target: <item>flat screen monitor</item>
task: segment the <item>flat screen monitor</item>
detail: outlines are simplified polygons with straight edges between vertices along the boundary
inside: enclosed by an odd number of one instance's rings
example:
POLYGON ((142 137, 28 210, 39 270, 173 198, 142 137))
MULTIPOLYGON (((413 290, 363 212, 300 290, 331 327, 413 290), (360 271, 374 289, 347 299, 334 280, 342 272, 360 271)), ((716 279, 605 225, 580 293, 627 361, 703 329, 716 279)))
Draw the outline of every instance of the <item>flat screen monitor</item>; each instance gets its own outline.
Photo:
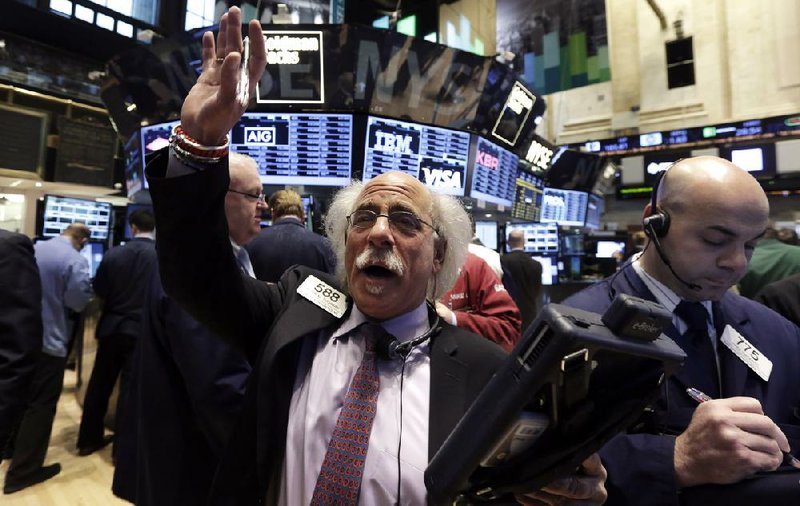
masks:
POLYGON ((497 223, 493 221, 475 221, 475 234, 486 247, 495 251, 497 250, 497 223))
POLYGON ((597 155, 571 150, 565 147, 559 147, 553 156, 551 166, 547 175, 547 183, 548 187, 585 191, 591 191, 603 165, 603 159, 597 155))
POLYGON ((554 223, 545 224, 543 223, 509 223, 506 227, 507 237, 514 230, 522 230, 525 238, 524 243, 524 251, 530 253, 541 255, 555 255, 559 253, 559 232, 558 225, 554 223))
POLYGON ((624 255, 625 249, 625 241, 603 240, 598 240, 596 244, 596 251, 595 256, 598 258, 614 258, 616 253, 621 259, 624 255))
POLYGON ((153 210, 152 206, 147 204, 135 204, 131 203, 126 206, 124 239, 127 240, 133 239, 133 235, 130 224, 130 218, 131 214, 138 210, 143 209, 151 210, 152 214, 153 210))
POLYGON ((262 184, 283 185, 335 186, 347 186, 351 181, 351 146, 353 134, 353 117, 347 114, 287 113, 269 113, 252 112, 244 114, 231 131, 231 150, 248 155, 256 160, 262 184))
MULTIPOLYGON (((169 137, 174 127, 180 123, 180 119, 168 122, 157 123, 141 127, 140 132, 140 137, 141 167, 146 167, 147 156, 169 145, 169 137)), ((148 188, 146 178, 142 179, 143 188, 148 188)))
POLYGON ((646 185, 651 186, 655 183, 660 173, 666 170, 677 161, 682 159, 692 157, 691 151, 656 151, 643 154, 643 161, 644 167, 643 180, 646 185))
POLYGON ((583 227, 586 220, 586 215, 588 200, 588 192, 552 188, 546 187, 544 193, 542 210, 540 222, 545 223, 555 223, 566 226, 576 226, 583 227))
POLYGON ((521 169, 518 172, 515 185, 515 196, 512 209, 512 218, 533 222, 538 222, 540 219, 545 183, 541 178, 521 169))
POLYGON ((514 201, 519 157, 510 151, 495 144, 481 137, 476 136, 475 157, 472 166, 471 197, 507 207, 512 207, 514 201))
POLYGON ((542 270, 541 279, 542 285, 547 286, 558 284, 558 266, 555 258, 550 256, 531 256, 532 259, 538 262, 542 265, 542 270))
POLYGON ((135 132, 124 145, 125 169, 126 194, 130 197, 145 188, 146 183, 144 173, 143 159, 141 145, 140 132, 135 132))
POLYGON ((586 228, 595 229, 595 230, 601 228, 600 225, 601 217, 604 211, 604 198, 590 193, 588 196, 585 226, 586 228))
POLYGON ((90 277, 94 280, 98 268, 103 258, 105 250, 104 243, 91 241, 86 243, 79 253, 88 261, 90 272, 90 277))
POLYGON ((470 137, 468 133, 414 123, 369 116, 367 120, 363 178, 366 181, 386 172, 395 170, 404 172, 420 180, 429 188, 438 192, 456 196, 464 196, 467 163, 469 158, 469 145, 470 137))
POLYGON ((69 197, 64 197, 52 195, 44 195, 43 223, 41 235, 45 237, 53 237, 61 234, 72 222, 80 222, 86 224, 91 230, 90 240, 107 241, 112 224, 112 205, 108 203, 69 197))
POLYGON ((775 144, 769 143, 764 144, 740 145, 724 146, 720 148, 720 156, 731 161, 734 164, 750 173, 753 177, 760 178, 771 178, 775 176, 776 172, 776 155, 775 144))

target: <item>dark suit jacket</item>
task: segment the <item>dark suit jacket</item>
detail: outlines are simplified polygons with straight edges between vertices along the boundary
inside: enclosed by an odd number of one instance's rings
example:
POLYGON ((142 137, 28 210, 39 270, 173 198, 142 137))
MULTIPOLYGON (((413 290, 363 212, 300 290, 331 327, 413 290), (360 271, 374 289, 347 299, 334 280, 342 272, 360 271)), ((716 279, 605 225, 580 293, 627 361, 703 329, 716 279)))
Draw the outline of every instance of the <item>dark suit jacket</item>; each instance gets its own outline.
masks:
POLYGON ((754 300, 763 304, 777 312, 797 325, 800 325, 800 274, 795 274, 782 280, 771 283, 766 286, 755 296, 754 300))
POLYGON ((98 268, 93 285, 96 295, 103 299, 102 314, 98 322, 96 333, 98 340, 113 334, 122 334, 134 337, 138 335, 143 305, 148 283, 156 269, 155 241, 147 238, 135 238, 122 246, 114 247, 107 252, 98 268))
POLYGON ((125 411, 126 416, 115 436, 116 463, 113 489, 115 494, 140 506, 167 506, 179 504, 206 504, 219 459, 241 411, 246 383, 251 369, 244 356, 190 316, 163 292, 158 273, 154 271, 143 317, 142 332, 138 339, 125 411))
MULTIPOLYGON (((747 396, 760 400, 765 414, 780 426, 786 435, 793 450, 800 447, 800 387, 800 329, 762 305, 728 292, 714 307, 715 324, 719 333, 729 324, 774 363, 768 383, 762 380, 722 344, 718 342, 718 354, 722 365, 722 397, 747 396)), ((687 427, 697 404, 684 391, 693 384, 689 367, 685 366, 667 381, 665 395, 655 407, 653 418, 645 420, 641 433, 621 435, 612 440, 599 452, 608 471, 609 504, 652 505, 678 505, 678 499, 673 462, 675 436, 687 427)), ((624 293, 655 301, 656 299, 628 263, 618 273, 566 299, 563 304, 602 314, 609 305, 613 294, 624 293)), ((665 333, 680 345, 681 338, 672 327, 665 333)), ((694 358, 688 356, 686 365, 694 358)))
MULTIPOLYGON (((166 157, 163 153, 148 166, 147 172, 159 229, 158 244, 159 263, 165 290, 192 314, 219 334, 244 349, 254 366, 246 394, 243 414, 218 471, 211 504, 247 504, 272 503, 279 492, 278 482, 284 458, 289 408, 301 345, 305 339, 316 339, 321 329, 336 329, 341 321, 300 296, 296 289, 308 275, 313 274, 334 287, 337 283, 327 274, 301 267, 288 270, 277 284, 269 284, 241 275, 231 251, 224 214, 224 200, 228 182, 228 172, 224 165, 185 176, 165 179, 166 157)), ((505 357, 504 352, 486 339, 443 323, 443 330, 431 340, 431 367, 429 445, 430 457, 434 454, 505 357)))
POLYGON ((31 241, 25 235, 0 230, 0 452, 4 449, 11 431, 22 414, 28 398, 28 388, 42 345, 43 332, 42 325, 42 306, 41 283, 31 241))
POLYGON ((532 259, 526 252, 517 250, 502 255, 500 259, 503 270, 510 277, 512 282, 506 287, 520 311, 522 319, 522 333, 536 317, 542 305, 542 285, 541 281, 542 271, 542 264, 532 259))
POLYGON ((301 265, 332 274, 335 268, 335 261, 333 253, 327 239, 306 229, 303 224, 290 218, 284 218, 275 221, 273 225, 261 231, 258 236, 248 243, 245 247, 248 252, 256 277, 262 281, 277 282, 285 271, 293 265, 301 265))

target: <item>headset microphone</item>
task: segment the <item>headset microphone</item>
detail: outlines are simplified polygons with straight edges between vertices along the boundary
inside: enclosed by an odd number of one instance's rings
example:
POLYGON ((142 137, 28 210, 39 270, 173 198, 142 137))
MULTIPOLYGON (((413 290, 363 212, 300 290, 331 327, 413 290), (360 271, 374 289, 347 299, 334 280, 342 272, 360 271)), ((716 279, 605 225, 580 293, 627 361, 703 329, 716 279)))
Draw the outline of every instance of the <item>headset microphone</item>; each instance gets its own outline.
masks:
POLYGON ((648 233, 655 247, 658 254, 662 261, 667 267, 676 279, 690 289, 696 291, 700 291, 702 287, 696 284, 688 282, 681 278, 671 265, 671 263, 663 250, 659 241, 658 236, 652 228, 652 224, 648 223, 649 217, 644 219, 645 230, 651 229, 652 233, 648 233))

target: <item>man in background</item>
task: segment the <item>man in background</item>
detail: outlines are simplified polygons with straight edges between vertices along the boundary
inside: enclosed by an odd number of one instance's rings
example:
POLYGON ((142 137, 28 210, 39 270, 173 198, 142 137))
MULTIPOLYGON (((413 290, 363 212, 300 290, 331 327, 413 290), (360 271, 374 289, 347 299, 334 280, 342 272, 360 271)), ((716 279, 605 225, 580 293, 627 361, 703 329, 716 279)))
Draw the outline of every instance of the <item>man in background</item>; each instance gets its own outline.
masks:
POLYGON ((142 309, 149 281, 157 268, 157 261, 154 238, 155 222, 152 212, 146 208, 132 212, 129 218, 133 239, 123 245, 111 249, 104 257, 97 271, 93 285, 96 295, 102 299, 102 313, 98 322, 95 334, 98 341, 95 360, 85 397, 77 444, 79 456, 86 456, 102 448, 111 441, 112 436, 104 436, 104 420, 110 397, 117 379, 121 374, 115 421, 119 420, 121 413, 119 408, 124 405, 123 399, 126 394, 130 368, 130 362, 140 328, 142 309))
MULTIPOLYGON (((165 294, 156 268, 151 276, 142 332, 135 356, 129 400, 124 406, 126 415, 120 428, 113 488, 115 494, 140 506, 168 506, 178 504, 207 504, 209 491, 218 462, 241 408, 245 387, 251 368, 244 355, 194 319, 165 294)), ((251 277, 253 272, 242 245, 258 234, 260 214, 265 206, 256 165, 252 158, 236 153, 230 155, 230 185, 225 197, 225 212, 230 240, 240 271, 251 277)))
POLYGON ((771 283, 788 277, 794 274, 800 273, 800 247, 785 243, 780 240, 776 229, 770 226, 766 231, 754 251, 746 273, 739 282, 739 292, 742 296, 753 298, 763 288, 771 283))
POLYGON ((304 224, 305 218, 302 199, 296 192, 289 190, 279 190, 271 195, 268 202, 272 217, 272 226, 261 231, 258 236, 246 245, 257 278, 264 281, 277 282, 282 274, 292 265, 302 265, 332 274, 335 270, 335 260, 327 239, 305 228, 304 224))
POLYGON ((83 223, 73 223, 59 236, 35 244, 34 249, 41 280, 42 304, 43 342, 29 393, 27 408, 17 431, 13 446, 13 457, 5 478, 4 493, 10 494, 51 478, 61 471, 60 463, 43 466, 46 455, 57 404, 62 388, 71 324, 68 319, 68 311, 81 312, 87 304, 92 294, 88 262, 79 252, 90 239, 90 229, 83 223))
POLYGON ((41 284, 34 254, 33 246, 29 238, 21 234, 0 230, 0 462, 3 458, 6 445, 26 406, 27 394, 42 344, 41 284))
POLYGON ((523 230, 511 230, 507 242, 510 252, 501 256, 501 263, 504 271, 510 278, 510 282, 505 284, 509 293, 519 309, 522 321, 522 333, 536 317, 542 305, 542 265, 527 254, 524 250, 525 234, 523 230))

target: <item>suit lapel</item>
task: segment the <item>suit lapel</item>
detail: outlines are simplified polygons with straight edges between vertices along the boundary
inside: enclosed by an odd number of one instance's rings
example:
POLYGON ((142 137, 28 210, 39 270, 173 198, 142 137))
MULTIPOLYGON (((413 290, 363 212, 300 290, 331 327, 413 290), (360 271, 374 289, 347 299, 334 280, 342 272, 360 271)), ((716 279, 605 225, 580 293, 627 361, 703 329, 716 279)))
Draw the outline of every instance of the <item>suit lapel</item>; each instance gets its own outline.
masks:
POLYGON ((721 341, 721 337, 726 325, 729 325, 758 349, 761 349, 758 334, 752 331, 749 319, 743 316, 744 312, 736 310, 731 303, 732 298, 725 296, 720 303, 713 303, 715 325, 719 336, 718 345, 718 354, 722 371, 722 396, 744 395, 763 399, 765 383, 754 373, 725 345, 721 341))
POLYGON ((431 375, 430 396, 428 456, 430 460, 442 445, 465 411, 467 381, 466 374, 466 365, 454 356, 458 346, 452 331, 452 327, 444 326, 443 331, 431 341, 431 375))

